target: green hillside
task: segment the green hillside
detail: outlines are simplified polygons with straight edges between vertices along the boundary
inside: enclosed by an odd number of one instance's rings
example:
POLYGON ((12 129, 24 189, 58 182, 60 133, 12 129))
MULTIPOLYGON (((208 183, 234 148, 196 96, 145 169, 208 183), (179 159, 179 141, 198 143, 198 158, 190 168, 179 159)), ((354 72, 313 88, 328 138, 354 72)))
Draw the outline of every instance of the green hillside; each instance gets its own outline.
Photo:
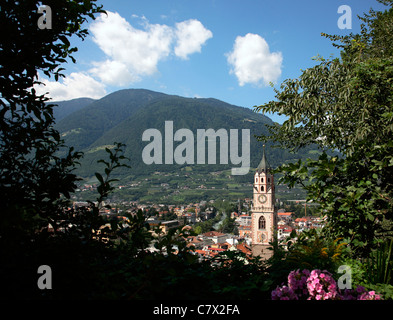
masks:
MULTIPOLYGON (((185 98, 139 89, 130 89, 116 92, 94 102, 59 121, 57 127, 68 145, 85 153, 77 173, 86 178, 93 177, 96 171, 103 171, 101 164, 97 164, 97 160, 107 157, 105 147, 111 148, 114 142, 126 143, 125 156, 129 157, 131 169, 121 169, 116 172, 123 182, 136 181, 149 178, 153 173, 158 172, 172 176, 170 187, 187 186, 183 183, 192 176, 196 179, 189 184, 196 187, 207 180, 208 185, 214 186, 218 189, 227 188, 231 193, 232 184, 248 183, 252 181, 253 169, 245 176, 234 176, 229 185, 223 183, 224 175, 211 175, 210 172, 230 172, 230 169, 241 166, 233 163, 231 157, 228 155, 228 164, 221 164, 220 145, 218 138, 216 149, 216 164, 203 164, 197 163, 197 129, 225 129, 228 134, 228 153, 230 147, 229 135, 231 129, 237 129, 239 146, 236 153, 241 156, 242 129, 249 129, 251 142, 250 147, 251 168, 256 168, 262 156, 262 144, 254 137, 267 132, 265 124, 273 124, 271 119, 250 109, 231 105, 216 99, 185 98), (141 140, 145 129, 157 129, 162 135, 162 158, 165 163, 165 121, 172 121, 174 134, 178 129, 190 129, 194 136, 194 164, 145 164, 142 158, 142 151, 150 142, 141 140), (173 178, 175 174, 180 174, 180 177, 173 178)), ((268 144, 266 150, 270 165, 274 167, 279 165, 286 161, 306 157, 315 156, 317 151, 311 147, 298 154, 292 154, 284 150, 273 148, 268 144)), ((246 188, 245 193, 237 189, 233 192, 233 196, 238 196, 249 193, 246 188)), ((162 197, 166 192, 158 189, 148 191, 153 193, 163 192, 162 197)), ((207 199, 211 192, 219 192, 217 191, 203 191, 207 199)), ((183 142, 174 141, 173 149, 183 142)), ((163 183, 165 179, 161 176, 157 184, 163 183)), ((206 149, 205 162, 208 159, 206 149)))
POLYGON ((167 95, 146 90, 120 90, 104 97, 75 112, 64 118, 57 123, 56 128, 62 133, 64 138, 68 144, 73 146, 78 150, 86 150, 107 131, 120 123, 120 122, 129 117, 140 108, 149 103, 167 95))

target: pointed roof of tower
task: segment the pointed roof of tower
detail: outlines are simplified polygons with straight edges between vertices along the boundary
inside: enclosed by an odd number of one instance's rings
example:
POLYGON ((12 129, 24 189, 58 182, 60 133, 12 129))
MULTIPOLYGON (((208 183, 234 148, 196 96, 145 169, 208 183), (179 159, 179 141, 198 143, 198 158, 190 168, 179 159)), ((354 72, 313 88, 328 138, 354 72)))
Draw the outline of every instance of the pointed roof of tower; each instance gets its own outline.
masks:
POLYGON ((265 145, 263 145, 263 153, 262 158, 257 168, 257 172, 259 173, 264 172, 266 173, 271 170, 271 168, 269 164, 266 159, 265 152, 265 145))

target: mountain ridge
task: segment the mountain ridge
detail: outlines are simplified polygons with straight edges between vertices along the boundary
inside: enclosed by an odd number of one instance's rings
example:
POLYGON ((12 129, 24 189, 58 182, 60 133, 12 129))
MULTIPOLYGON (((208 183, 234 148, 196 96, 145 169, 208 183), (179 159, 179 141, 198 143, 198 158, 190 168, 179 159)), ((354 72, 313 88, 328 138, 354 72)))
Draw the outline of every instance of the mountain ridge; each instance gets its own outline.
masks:
MULTIPOLYGON (((173 172, 190 165, 166 164, 156 164, 148 165, 143 162, 142 153, 148 142, 142 142, 142 135, 145 130, 156 129, 164 136, 164 129, 165 121, 173 121, 173 131, 181 129, 189 129, 195 136, 197 129, 225 129, 228 133, 232 129, 238 129, 240 142, 242 129, 249 129, 251 141, 250 146, 251 167, 256 167, 260 160, 262 153, 261 143, 254 137, 267 132, 266 124, 273 124, 272 120, 267 116, 254 112, 248 108, 236 106, 214 98, 189 98, 142 89, 124 89, 112 93, 98 100, 93 101, 86 106, 61 119, 56 125, 67 145, 74 146, 76 150, 83 151, 85 155, 81 162, 82 166, 76 172, 84 177, 93 176, 95 171, 102 171, 102 167, 97 164, 97 160, 107 157, 104 147, 111 147, 115 141, 126 144, 125 155, 130 158, 131 169, 118 170, 121 177, 129 175, 151 174, 157 171, 173 172)), ((276 166, 288 160, 297 159, 299 155, 289 154, 286 150, 268 148, 272 144, 268 142, 267 155, 272 166, 276 166)), ((226 164, 191 164, 193 170, 200 172, 208 172, 220 170, 226 170, 234 166, 230 163, 226 164)), ((219 144, 217 142, 217 160, 218 158, 219 144)), ((238 148, 240 155, 241 149, 241 144, 238 148)))
POLYGON ((80 97, 82 98, 77 98, 69 100, 61 101, 56 101, 49 103, 56 105, 53 110, 53 114, 56 121, 59 121, 76 111, 77 111, 83 108, 93 102, 97 100, 90 98, 80 97))

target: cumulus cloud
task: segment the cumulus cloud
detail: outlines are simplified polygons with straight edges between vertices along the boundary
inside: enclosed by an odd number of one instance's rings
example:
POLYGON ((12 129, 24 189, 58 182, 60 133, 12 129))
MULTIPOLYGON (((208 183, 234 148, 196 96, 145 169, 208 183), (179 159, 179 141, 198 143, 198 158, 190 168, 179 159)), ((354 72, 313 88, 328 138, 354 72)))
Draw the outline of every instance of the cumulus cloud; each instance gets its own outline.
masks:
POLYGON ((97 77, 104 83, 107 85, 120 86, 124 86, 130 83, 138 82, 142 79, 138 74, 130 72, 128 67, 126 63, 120 61, 107 59, 107 60, 100 62, 92 62, 94 67, 89 70, 89 72, 97 77))
POLYGON ((190 19, 176 24, 175 34, 177 38, 176 40, 177 42, 174 51, 175 55, 183 59, 187 59, 189 55, 195 52, 201 52, 201 48, 204 43, 213 36, 212 32, 204 27, 200 21, 194 19, 190 19))
POLYGON ((89 97, 95 99, 101 98, 106 95, 105 86, 90 76, 81 72, 75 72, 64 78, 63 82, 58 82, 50 81, 46 79, 40 81, 45 85, 36 85, 35 89, 38 94, 44 94, 49 92, 48 96, 52 98, 54 102, 55 101, 59 101, 68 100, 81 97, 89 97))
POLYGON ((145 19, 141 30, 134 27, 117 13, 107 11, 107 15, 103 14, 91 25, 90 30, 93 36, 93 40, 106 55, 107 60, 99 62, 94 62, 94 67, 89 71, 94 75, 101 79, 106 84, 116 85, 120 86, 138 81, 144 76, 148 76, 157 72, 157 66, 159 62, 165 59, 172 53, 183 59, 187 59, 190 54, 201 51, 201 47, 208 39, 212 37, 212 33, 203 26, 201 22, 193 19, 177 23, 175 28, 162 24, 151 24, 145 19))
POLYGON ((100 16, 90 25, 90 32, 93 40, 106 56, 102 61, 92 61, 87 71, 71 73, 61 82, 40 79, 46 85, 34 86, 38 93, 42 94, 49 92, 50 97, 58 101, 81 97, 102 98, 106 93, 105 86, 123 87, 142 80, 143 77, 152 75, 158 71, 158 63, 172 55, 184 59, 188 59, 189 55, 201 51, 202 46, 212 37, 212 32, 204 27, 200 21, 193 19, 177 23, 172 27, 162 24, 151 24, 144 16, 140 17, 135 15, 131 17, 141 19, 137 29, 117 13, 108 11, 100 16))
POLYGON ((267 85, 271 82, 276 82, 280 76, 283 57, 281 52, 270 52, 267 42, 260 35, 248 33, 244 36, 238 36, 235 41, 232 51, 227 54, 227 60, 231 68, 229 73, 237 75, 236 76, 241 87, 248 83, 258 85, 267 85))

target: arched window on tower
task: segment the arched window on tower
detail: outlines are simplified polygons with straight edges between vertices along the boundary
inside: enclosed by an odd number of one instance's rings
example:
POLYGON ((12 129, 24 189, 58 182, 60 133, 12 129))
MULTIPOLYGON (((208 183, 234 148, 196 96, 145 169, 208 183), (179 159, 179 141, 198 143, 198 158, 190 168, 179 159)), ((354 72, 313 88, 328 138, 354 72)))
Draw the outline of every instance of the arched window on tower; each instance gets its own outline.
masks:
POLYGON ((266 229, 266 221, 264 217, 265 216, 261 216, 259 219, 259 224, 258 222, 259 229, 266 229))
POLYGON ((261 190, 263 193, 264 189, 264 186, 261 186, 261 190))

